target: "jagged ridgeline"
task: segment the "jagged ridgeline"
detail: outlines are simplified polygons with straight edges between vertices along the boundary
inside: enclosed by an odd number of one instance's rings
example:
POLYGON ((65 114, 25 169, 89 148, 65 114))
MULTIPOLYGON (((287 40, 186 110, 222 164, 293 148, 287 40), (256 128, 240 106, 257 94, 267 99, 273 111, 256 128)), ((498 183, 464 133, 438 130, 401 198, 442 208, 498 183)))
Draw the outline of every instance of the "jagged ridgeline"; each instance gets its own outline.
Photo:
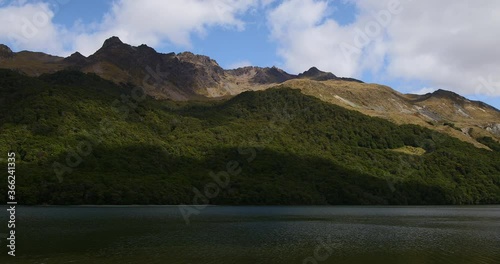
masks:
MULTIPOLYGON (((245 92, 228 100, 179 102, 155 100, 140 95, 132 84, 118 85, 92 74, 67 71, 36 77, 28 77, 10 70, 0 70, 0 153, 17 152, 17 195, 21 204, 191 204, 195 195, 193 188, 203 191, 207 184, 215 182, 210 173, 230 172, 229 184, 208 201, 213 204, 482 204, 500 203, 500 147, 496 141, 486 138, 481 141, 493 150, 480 149, 452 137, 414 125, 398 125, 324 102, 285 87, 256 92, 245 92), (60 171, 59 177, 54 171, 54 163, 60 171)), ((0 193, 6 193, 6 185, 0 185, 0 193)), ((1 167, 7 167, 3 158, 1 167)), ((0 203, 6 202, 2 195, 0 203)))

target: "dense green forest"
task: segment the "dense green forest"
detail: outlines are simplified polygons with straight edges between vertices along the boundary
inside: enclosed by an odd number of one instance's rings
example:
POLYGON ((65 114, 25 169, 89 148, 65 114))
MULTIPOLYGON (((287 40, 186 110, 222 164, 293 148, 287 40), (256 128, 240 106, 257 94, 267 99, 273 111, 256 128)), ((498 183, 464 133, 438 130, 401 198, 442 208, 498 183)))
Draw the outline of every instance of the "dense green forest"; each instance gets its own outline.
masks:
MULTIPOLYGON (((116 85, 95 75, 67 71, 33 78, 8 70, 0 70, 0 165, 6 174, 7 151, 16 151, 16 193, 20 204, 186 204, 199 203, 244 205, 279 204, 479 204, 500 203, 500 144, 488 138, 481 139, 492 151, 477 148, 451 137, 414 125, 399 126, 384 120, 370 117, 303 95, 300 91, 284 88, 244 93, 224 101, 179 102, 154 100, 143 95, 139 89, 129 84, 116 85), (406 146, 422 148, 426 151, 424 155, 412 155, 393 151, 406 146)), ((0 204, 6 201, 7 181, 0 185, 0 204)))

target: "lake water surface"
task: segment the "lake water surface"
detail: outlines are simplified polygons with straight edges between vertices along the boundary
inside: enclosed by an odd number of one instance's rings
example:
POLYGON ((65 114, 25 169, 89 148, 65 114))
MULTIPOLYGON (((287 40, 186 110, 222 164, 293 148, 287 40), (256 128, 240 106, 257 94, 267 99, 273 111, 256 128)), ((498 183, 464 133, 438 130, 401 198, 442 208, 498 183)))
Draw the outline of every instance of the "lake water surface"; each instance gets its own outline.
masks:
MULTIPOLYGON (((5 238, 1 241, 2 251, 0 263, 168 263, 215 263, 219 264, 254 263, 385 263, 500 263, 500 206, 442 207, 343 207, 303 206, 231 207, 221 206, 209 207, 190 217, 187 225, 177 206, 137 207, 21 207, 17 209, 16 258, 6 257, 5 238)), ((7 215, 3 206, 0 234, 6 231, 7 215)))

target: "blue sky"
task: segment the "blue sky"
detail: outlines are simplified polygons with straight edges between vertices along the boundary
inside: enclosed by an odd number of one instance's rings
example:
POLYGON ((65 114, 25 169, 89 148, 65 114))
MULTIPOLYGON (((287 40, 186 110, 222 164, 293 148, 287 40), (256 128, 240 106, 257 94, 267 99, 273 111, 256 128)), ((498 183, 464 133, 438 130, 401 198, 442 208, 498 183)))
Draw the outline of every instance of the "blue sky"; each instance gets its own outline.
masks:
POLYGON ((402 92, 424 93, 439 89, 451 90, 472 99, 480 99, 500 109, 500 53, 496 47, 500 46, 500 36, 491 32, 500 32, 500 22, 497 15, 500 11, 500 2, 487 0, 470 5, 468 0, 419 1, 397 0, 213 0, 200 1, 196 0, 145 1, 125 0, 108 1, 98 0, 41 0, 37 1, 19 0, 12 1, 0 0, 0 23, 13 25, 0 29, 0 42, 7 44, 14 50, 34 50, 65 56, 77 50, 86 55, 93 53, 107 37, 116 35, 124 41, 133 45, 146 44, 163 53, 188 51, 213 57, 224 68, 252 65, 265 67, 276 66, 293 73, 299 73, 313 66, 340 76, 355 77, 365 81, 386 84, 402 92))

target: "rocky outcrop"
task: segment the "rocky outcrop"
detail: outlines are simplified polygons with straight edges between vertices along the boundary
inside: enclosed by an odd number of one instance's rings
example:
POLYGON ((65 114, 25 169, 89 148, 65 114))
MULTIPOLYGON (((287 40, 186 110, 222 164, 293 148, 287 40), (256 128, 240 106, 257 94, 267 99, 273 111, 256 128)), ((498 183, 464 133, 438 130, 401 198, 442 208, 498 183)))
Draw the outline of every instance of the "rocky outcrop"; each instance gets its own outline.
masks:
POLYGON ((178 85, 184 87, 191 87, 194 91, 203 94, 203 88, 211 88, 220 86, 224 78, 225 74, 224 70, 219 65, 216 61, 206 56, 200 55, 196 55, 190 52, 184 52, 176 55, 175 58, 178 60, 169 65, 166 66, 168 70, 173 78, 172 80, 178 85))
POLYGON ((0 58, 12 58, 14 54, 11 49, 7 46, 6 45, 0 44, 0 58))
POLYGON ((302 79, 308 79, 316 81, 338 80, 354 82, 363 83, 362 81, 356 79, 350 78, 338 77, 332 73, 330 72, 326 72, 322 71, 315 67, 313 67, 308 70, 298 75, 297 78, 302 79))
POLYGON ((491 124, 486 127, 486 130, 491 133, 495 135, 500 137, 500 123, 498 124, 491 124))
POLYGON ((336 77, 333 73, 320 71, 320 70, 315 67, 313 67, 308 70, 298 75, 298 78, 305 78, 313 80, 320 81, 332 80, 337 79, 337 75, 336 77))
POLYGON ((64 59, 65 62, 69 64, 73 64, 76 66, 82 66, 88 63, 88 59, 80 53, 78 52, 76 52, 64 59))

